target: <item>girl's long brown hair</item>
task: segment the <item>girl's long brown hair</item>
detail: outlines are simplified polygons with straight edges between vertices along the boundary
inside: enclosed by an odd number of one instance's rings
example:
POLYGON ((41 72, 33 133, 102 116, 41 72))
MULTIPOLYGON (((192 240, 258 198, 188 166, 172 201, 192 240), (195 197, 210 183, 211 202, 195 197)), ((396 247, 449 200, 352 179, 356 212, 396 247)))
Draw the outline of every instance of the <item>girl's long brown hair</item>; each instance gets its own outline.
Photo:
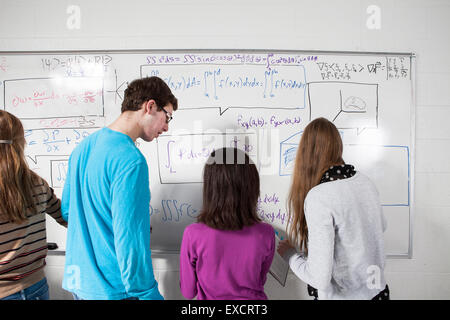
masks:
POLYGON ((304 203, 307 193, 314 187, 319 184, 321 177, 329 167, 345 163, 342 158, 343 147, 341 138, 337 129, 333 123, 324 118, 317 118, 308 124, 303 132, 299 146, 297 151, 291 187, 288 198, 288 207, 289 223, 287 226, 287 232, 292 243, 298 244, 301 250, 308 254, 308 229, 305 217, 304 208, 304 203))
POLYGON ((250 226, 261 221, 257 213, 257 203, 260 192, 260 183, 259 174, 255 165, 247 154, 243 151, 236 148, 223 148, 212 152, 204 168, 203 187, 203 206, 201 211, 196 220, 205 224, 212 228, 222 230, 240 230, 246 226, 250 226))
POLYGON ((27 210, 32 209, 36 213, 36 205, 33 199, 33 181, 36 181, 37 175, 29 169, 24 153, 25 142, 24 131, 21 121, 17 117, 6 111, 0 110, 0 140, 11 140, 12 144, 0 143, 0 216, 1 220, 6 220, 10 222, 19 224, 27 220, 27 210))

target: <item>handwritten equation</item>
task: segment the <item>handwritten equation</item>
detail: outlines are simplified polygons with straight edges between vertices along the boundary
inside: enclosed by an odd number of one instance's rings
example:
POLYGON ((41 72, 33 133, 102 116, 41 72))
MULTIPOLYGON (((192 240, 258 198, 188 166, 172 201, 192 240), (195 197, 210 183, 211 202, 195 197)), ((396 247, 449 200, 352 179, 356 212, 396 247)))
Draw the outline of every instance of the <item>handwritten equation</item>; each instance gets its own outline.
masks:
POLYGON ((100 91, 94 92, 89 90, 79 93, 73 91, 70 93, 64 93, 60 94, 56 92, 56 94, 54 89, 48 91, 44 90, 43 91, 35 90, 28 96, 24 95, 19 96, 15 95, 10 103, 14 107, 26 106, 32 103, 35 107, 42 106, 52 100, 59 100, 54 103, 59 103, 73 105, 79 105, 82 103, 95 103, 97 96, 101 96, 102 92, 100 91))
POLYGON ((277 66, 269 70, 262 65, 224 65, 220 66, 208 65, 143 65, 141 69, 141 77, 157 76, 162 78, 169 86, 174 93, 183 102, 183 108, 208 107, 244 107, 249 106, 270 107, 275 105, 280 108, 305 108, 306 73, 303 65, 277 66))
POLYGON ((265 193, 263 197, 262 195, 258 198, 257 207, 257 213, 260 218, 265 221, 271 223, 277 223, 283 225, 288 221, 288 215, 281 203, 282 208, 284 209, 280 208, 280 203, 279 196, 275 193, 269 194, 265 193))
POLYGON ((189 54, 179 55, 175 54, 161 55, 148 55, 145 60, 147 65, 174 64, 255 64, 262 65, 269 70, 274 66, 285 65, 299 65, 306 62, 319 60, 317 55, 281 55, 272 53, 262 54, 231 53, 229 54, 197 54, 191 53, 189 54))
POLYGON ((359 63, 338 61, 339 60, 331 61, 318 61, 316 64, 318 70, 320 74, 321 80, 337 80, 350 81, 362 76, 367 76, 386 75, 387 80, 394 79, 410 78, 410 59, 406 57, 380 57, 379 59, 370 61, 370 63, 360 61, 359 63))
POLYGON ((388 57, 387 60, 387 68, 388 72, 387 77, 388 80, 393 79, 409 79, 410 75, 411 60, 409 58, 403 57, 388 57))
POLYGON ((30 79, 4 80, 4 102, 6 110, 13 113, 20 118, 25 119, 33 119, 78 116, 99 115, 103 115, 104 110, 103 87, 103 78, 46 78, 44 79, 30 79))
POLYGON ((85 138, 98 129, 96 128, 91 128, 87 129, 43 129, 25 130, 25 138, 27 143, 26 147, 27 153, 30 157, 42 155, 70 155, 71 151, 85 138))
POLYGON ((164 199, 160 201, 161 209, 156 208, 150 205, 150 217, 159 217, 161 222, 180 222, 183 217, 187 217, 193 219, 199 214, 199 210, 195 208, 192 204, 175 199, 164 199))
POLYGON ((109 55, 106 54, 102 55, 83 55, 53 56, 43 57, 41 60, 42 71, 46 72, 58 70, 62 70, 65 75, 69 77, 74 77, 97 76, 103 72, 107 72, 112 63, 113 58, 109 55))
POLYGON ((240 113, 237 117, 237 125, 242 128, 249 129, 263 128, 269 126, 273 128, 288 127, 300 125, 303 121, 300 116, 288 117, 281 117, 278 115, 272 115, 268 117, 258 116, 243 117, 240 113))
POLYGON ((235 147, 248 153, 251 157, 256 156, 257 146, 257 140, 256 133, 241 133, 217 134, 185 135, 175 136, 162 136, 157 139, 158 149, 158 160, 160 177, 161 183, 198 183, 202 182, 202 175, 203 167, 213 151, 225 147, 235 147))

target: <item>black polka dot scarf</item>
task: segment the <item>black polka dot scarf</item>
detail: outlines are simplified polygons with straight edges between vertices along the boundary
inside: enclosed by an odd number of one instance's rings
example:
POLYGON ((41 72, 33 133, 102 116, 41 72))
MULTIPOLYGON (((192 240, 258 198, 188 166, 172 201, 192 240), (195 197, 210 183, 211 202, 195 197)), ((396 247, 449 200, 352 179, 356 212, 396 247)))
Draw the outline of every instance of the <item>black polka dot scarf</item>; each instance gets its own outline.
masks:
POLYGON ((356 173, 354 166, 349 164, 341 164, 343 165, 332 166, 324 173, 319 183, 323 183, 338 180, 349 178, 355 175, 356 173))

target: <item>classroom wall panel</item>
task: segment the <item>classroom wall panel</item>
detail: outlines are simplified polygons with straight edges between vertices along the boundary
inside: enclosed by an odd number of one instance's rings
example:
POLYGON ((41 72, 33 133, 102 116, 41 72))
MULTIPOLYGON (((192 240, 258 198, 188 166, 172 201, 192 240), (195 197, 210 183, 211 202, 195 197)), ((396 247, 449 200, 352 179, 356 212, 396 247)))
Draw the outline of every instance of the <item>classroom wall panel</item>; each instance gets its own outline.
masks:
POLYGON ((448 58, 447 60, 448 53, 450 50, 450 42, 445 40, 435 40, 430 38, 424 41, 418 41, 422 47, 420 51, 417 51, 417 55, 426 57, 426 59, 421 59, 417 64, 417 71, 421 73, 439 73, 441 72, 446 73, 450 73, 450 62, 448 58))
POLYGON ((417 236, 419 240, 415 248, 418 257, 423 258, 423 271, 431 273, 449 273, 450 267, 450 261, 442 257, 448 254, 448 245, 450 242, 450 234, 448 231, 450 224, 450 216, 448 208, 440 206, 426 206, 428 207, 418 208, 418 212, 422 213, 417 219, 417 225, 421 228, 416 228, 417 236))
POLYGON ((387 280, 390 284, 390 293, 393 301, 402 299, 409 300, 447 300, 450 294, 449 287, 450 289, 450 274, 448 273, 439 274, 431 273, 403 272, 387 273, 386 276, 387 280), (402 290, 402 288, 407 287, 407 290, 402 290), (400 296, 403 298, 398 298, 400 296))
POLYGON ((450 186, 449 181, 450 177, 450 173, 446 172, 440 172, 438 173, 416 173, 416 205, 425 207, 426 206, 450 206, 450 186))
MULTIPOLYGON (((419 105, 416 109, 416 137, 418 141, 424 139, 450 139, 450 128, 449 124, 450 114, 450 105, 446 106, 433 106, 429 105, 427 106, 419 105)), ((444 154, 447 152, 445 147, 436 151, 440 152, 438 153, 444 154)))
POLYGON ((427 173, 450 172, 450 162, 449 156, 445 151, 450 149, 450 139, 435 140, 433 139, 418 139, 416 145, 416 173, 427 173))
POLYGON ((450 106, 450 90, 447 89, 450 87, 450 73, 446 72, 435 72, 437 73, 422 72, 418 78, 417 83, 418 87, 417 94, 417 104, 420 105, 445 106, 450 106))

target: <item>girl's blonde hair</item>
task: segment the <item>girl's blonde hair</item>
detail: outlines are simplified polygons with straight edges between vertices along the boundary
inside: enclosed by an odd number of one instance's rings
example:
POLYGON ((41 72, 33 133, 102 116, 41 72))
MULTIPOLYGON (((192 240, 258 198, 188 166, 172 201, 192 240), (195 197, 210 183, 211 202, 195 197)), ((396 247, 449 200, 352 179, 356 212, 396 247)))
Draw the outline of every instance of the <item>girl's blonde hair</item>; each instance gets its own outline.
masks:
POLYGON ((305 217, 304 208, 304 203, 307 193, 314 187, 319 184, 321 178, 325 171, 334 165, 344 164, 342 157, 343 147, 341 138, 337 129, 333 123, 324 118, 317 118, 308 124, 303 132, 299 146, 297 151, 291 187, 288 198, 288 219, 287 232, 292 243, 297 244, 307 255, 308 251, 308 229, 305 217))
POLYGON ((36 205, 33 199, 33 186, 37 176, 34 172, 30 170, 26 161, 24 151, 25 141, 23 125, 19 119, 10 113, 0 109, 0 140, 10 140, 11 143, 0 143, 0 217, 10 222, 20 224, 27 220, 27 213, 32 208, 32 212, 36 212, 36 205))

